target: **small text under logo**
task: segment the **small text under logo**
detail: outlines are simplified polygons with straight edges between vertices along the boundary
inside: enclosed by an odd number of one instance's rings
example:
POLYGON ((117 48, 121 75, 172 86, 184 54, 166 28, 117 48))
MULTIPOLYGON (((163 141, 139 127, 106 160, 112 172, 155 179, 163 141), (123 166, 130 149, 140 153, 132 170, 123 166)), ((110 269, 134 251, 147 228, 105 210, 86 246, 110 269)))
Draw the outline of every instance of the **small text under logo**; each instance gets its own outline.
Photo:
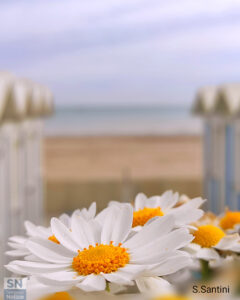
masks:
POLYGON ((4 300, 26 300, 26 292, 27 278, 4 278, 4 300))

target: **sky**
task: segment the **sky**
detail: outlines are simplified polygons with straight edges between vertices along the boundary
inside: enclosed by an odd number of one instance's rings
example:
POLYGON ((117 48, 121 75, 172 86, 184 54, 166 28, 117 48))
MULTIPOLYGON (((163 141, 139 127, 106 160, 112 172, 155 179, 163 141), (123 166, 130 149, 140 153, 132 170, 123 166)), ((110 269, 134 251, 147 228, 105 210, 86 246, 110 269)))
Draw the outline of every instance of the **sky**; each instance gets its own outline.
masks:
POLYGON ((191 105, 197 88, 207 85, 216 85, 227 82, 240 82, 240 0, 107 0, 9 0, 0 2, 0 69, 10 71, 19 76, 27 77, 46 85, 52 89, 57 105, 167 105, 191 105))

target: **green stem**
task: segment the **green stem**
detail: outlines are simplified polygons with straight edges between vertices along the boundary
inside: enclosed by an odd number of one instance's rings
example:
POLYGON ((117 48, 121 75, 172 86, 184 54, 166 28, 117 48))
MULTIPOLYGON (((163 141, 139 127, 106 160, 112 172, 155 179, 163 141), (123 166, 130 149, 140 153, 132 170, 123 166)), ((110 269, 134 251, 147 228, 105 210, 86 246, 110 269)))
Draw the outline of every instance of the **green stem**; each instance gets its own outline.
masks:
POLYGON ((209 262, 204 260, 201 260, 201 266, 202 280, 209 280, 211 278, 212 274, 212 272, 210 268, 209 267, 209 262))
POLYGON ((105 290, 108 292, 110 292, 110 286, 108 281, 106 281, 106 286, 105 290))

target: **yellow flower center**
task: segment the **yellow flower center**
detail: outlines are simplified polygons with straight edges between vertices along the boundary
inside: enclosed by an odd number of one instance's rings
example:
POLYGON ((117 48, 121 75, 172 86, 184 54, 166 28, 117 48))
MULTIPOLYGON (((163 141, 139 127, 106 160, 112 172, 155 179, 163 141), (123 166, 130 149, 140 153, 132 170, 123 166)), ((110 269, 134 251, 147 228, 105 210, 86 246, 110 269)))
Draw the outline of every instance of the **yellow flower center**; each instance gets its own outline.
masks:
POLYGON ((56 235, 53 235, 51 236, 47 239, 55 243, 60 244, 60 243, 56 237, 54 236, 56 235))
POLYGON ((84 248, 84 250, 78 250, 78 255, 73 258, 72 266, 74 270, 78 272, 79 275, 84 275, 84 276, 92 274, 109 273, 115 272, 120 268, 124 267, 125 265, 129 263, 130 257, 128 253, 126 248, 123 248, 120 243, 118 246, 114 246, 112 241, 109 245, 104 245, 102 244, 98 245, 97 243, 95 247, 90 245, 88 249, 84 248))
POLYGON ((42 298, 40 299, 43 300, 73 300, 73 298, 66 292, 59 292, 57 293, 56 293, 52 295, 42 298))
POLYGON ((198 231, 197 229, 193 234, 195 238, 194 238, 193 242, 200 245, 201 246, 207 248, 209 248, 217 245, 220 240, 225 236, 225 233, 219 228, 213 225, 205 225, 198 227, 198 231))
POLYGON ((225 230, 229 229, 233 229, 235 225, 240 224, 240 212, 236 212, 228 211, 225 215, 220 221, 220 226, 225 230))
POLYGON ((133 222, 132 227, 141 226, 143 226, 151 219, 158 216, 162 216, 164 215, 160 207, 154 208, 150 208, 146 207, 144 208, 134 212, 133 215, 133 222))

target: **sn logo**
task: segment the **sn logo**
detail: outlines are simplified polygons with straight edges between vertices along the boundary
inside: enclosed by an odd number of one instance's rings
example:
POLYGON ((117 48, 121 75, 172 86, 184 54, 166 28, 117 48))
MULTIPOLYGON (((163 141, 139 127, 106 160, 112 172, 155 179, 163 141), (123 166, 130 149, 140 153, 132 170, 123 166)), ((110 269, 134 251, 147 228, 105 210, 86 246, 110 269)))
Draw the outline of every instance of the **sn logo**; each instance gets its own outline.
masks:
POLYGON ((4 278, 4 289, 16 289, 14 290, 19 289, 17 290, 22 289, 26 289, 26 283, 27 279, 25 278, 4 278))

